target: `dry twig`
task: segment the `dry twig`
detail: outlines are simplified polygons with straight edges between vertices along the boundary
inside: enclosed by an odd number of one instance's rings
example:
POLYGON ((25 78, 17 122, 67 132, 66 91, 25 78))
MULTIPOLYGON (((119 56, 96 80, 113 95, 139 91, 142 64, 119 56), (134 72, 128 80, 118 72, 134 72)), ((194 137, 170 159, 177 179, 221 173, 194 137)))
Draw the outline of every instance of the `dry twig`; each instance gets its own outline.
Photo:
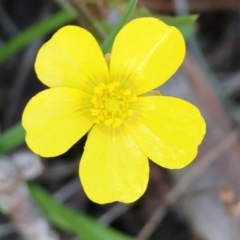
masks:
POLYGON ((94 35, 99 41, 103 41, 106 37, 106 33, 104 30, 95 18, 91 13, 88 8, 84 0, 68 0, 68 2, 76 11, 78 15, 80 20, 84 22, 87 26, 87 27, 94 35))
POLYGON ((198 177, 221 155, 236 144, 238 140, 239 129, 235 128, 218 144, 195 164, 190 171, 185 174, 184 176, 168 194, 165 199, 165 204, 158 207, 155 212, 145 225, 144 225, 142 229, 139 233, 137 237, 138 240, 142 240, 146 239, 151 235, 165 215, 167 211, 168 207, 174 205, 181 196, 185 189, 198 177))
MULTIPOLYGON (((28 240, 59 240, 59 238, 55 232, 51 229, 46 219, 42 216, 38 207, 34 204, 29 195, 27 186, 25 180, 33 178, 37 176, 41 173, 42 169, 41 163, 39 158, 32 154, 32 158, 25 156, 25 158, 19 158, 16 160, 17 155, 15 155, 15 161, 12 159, 0 158, 0 201, 3 206, 6 213, 10 218, 23 237, 28 240)), ((24 156, 23 153, 19 155, 24 156)))
MULTIPOLYGON (((226 10, 235 10, 240 9, 240 4, 238 0, 227 0, 229 1, 223 0, 194 0, 196 1, 190 0, 186 0, 187 5, 187 9, 188 7, 190 13, 197 13, 208 12, 226 10)), ((154 12, 169 13, 175 13, 175 7, 173 1, 169 0, 164 1, 154 0, 148 1, 144 0, 140 0, 139 3, 140 6, 143 6, 154 12)))

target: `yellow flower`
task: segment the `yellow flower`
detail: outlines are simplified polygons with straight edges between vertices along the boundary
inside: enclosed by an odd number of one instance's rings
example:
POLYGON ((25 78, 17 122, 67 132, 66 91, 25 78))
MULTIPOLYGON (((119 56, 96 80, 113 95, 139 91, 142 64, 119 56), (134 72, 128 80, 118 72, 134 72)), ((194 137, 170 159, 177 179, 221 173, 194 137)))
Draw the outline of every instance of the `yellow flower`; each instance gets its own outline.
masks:
POLYGON ((82 28, 75 26, 66 26, 57 31, 53 36, 39 51, 36 59, 35 68, 38 78, 50 88, 39 93, 31 99, 24 110, 22 122, 26 132, 26 142, 31 150, 44 157, 51 157, 59 155, 65 152, 84 135, 90 130, 80 163, 79 174, 84 189, 88 197, 93 201, 99 203, 106 203, 117 201, 128 203, 137 200, 144 192, 147 186, 149 177, 149 167, 148 158, 161 166, 172 169, 182 168, 190 163, 197 155, 198 146, 202 140, 205 133, 205 123, 198 109, 191 104, 183 100, 167 96, 151 96, 144 94, 164 83, 173 75, 182 62, 185 54, 185 44, 182 35, 176 28, 168 26, 155 18, 139 18, 128 23, 117 35, 113 45, 109 61, 106 61, 96 41, 90 33, 82 28))

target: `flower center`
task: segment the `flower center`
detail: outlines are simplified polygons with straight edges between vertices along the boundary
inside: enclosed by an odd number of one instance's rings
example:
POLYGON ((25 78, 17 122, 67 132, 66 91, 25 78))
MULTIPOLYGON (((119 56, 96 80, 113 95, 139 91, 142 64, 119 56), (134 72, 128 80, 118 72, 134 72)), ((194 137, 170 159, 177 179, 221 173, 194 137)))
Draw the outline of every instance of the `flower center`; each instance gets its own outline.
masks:
POLYGON ((105 108, 110 114, 110 112, 114 113, 120 111, 121 111, 121 100, 118 99, 114 97, 108 97, 110 98, 106 98, 105 101, 105 108))
POLYGON ((106 85, 102 82, 94 88, 94 95, 91 101, 93 105, 91 112, 92 116, 94 116, 94 121, 97 123, 103 122, 105 125, 109 126, 118 127, 123 121, 127 116, 131 116, 133 114, 133 110, 131 110, 131 103, 136 101, 136 95, 132 94, 130 89, 122 89, 119 82, 116 81, 106 85))

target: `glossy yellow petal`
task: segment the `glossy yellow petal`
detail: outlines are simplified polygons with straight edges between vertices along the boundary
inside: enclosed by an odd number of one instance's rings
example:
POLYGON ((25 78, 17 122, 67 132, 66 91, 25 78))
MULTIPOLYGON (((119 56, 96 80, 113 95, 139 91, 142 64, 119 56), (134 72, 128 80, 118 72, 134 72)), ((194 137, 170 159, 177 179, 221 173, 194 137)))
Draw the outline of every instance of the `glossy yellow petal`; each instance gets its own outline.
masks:
POLYGON ((134 132, 129 125, 128 129, 146 155, 156 163, 164 167, 172 169, 177 169, 185 167, 187 165, 196 157, 198 146, 201 142, 205 134, 206 128, 206 124, 199 111, 195 106, 183 100, 171 97, 159 96, 152 96, 150 97, 143 97, 139 98, 144 115, 141 124, 135 124, 134 132))
POLYGON ((37 55, 35 64, 35 68, 38 78, 46 85, 50 87, 71 87, 80 89, 89 93, 93 91, 93 86, 98 84, 101 81, 107 81, 109 77, 107 64, 98 44, 92 35, 84 29, 76 26, 66 26, 57 31, 49 41, 42 46, 37 55))
POLYGON ((125 26, 118 34, 114 42, 110 62, 110 74, 113 79, 124 82, 125 86, 131 86, 136 89, 138 95, 149 91, 157 87, 165 82, 176 72, 183 60, 185 53, 185 43, 182 35, 175 27, 171 27, 155 18, 140 18, 132 21, 125 26))
POLYGON ((113 129, 101 124, 94 126, 89 135, 86 144, 84 153, 80 162, 80 169, 79 171, 80 177, 84 190, 89 198, 93 201, 102 204, 117 201, 128 203, 137 200, 145 191, 148 181, 149 169, 147 157, 136 144, 133 138, 122 128, 113 129))
POLYGON ((66 88, 53 88, 41 92, 32 98, 28 103, 24 111, 22 119, 22 123, 27 133, 26 136, 26 142, 30 149, 37 154, 46 157, 51 157, 59 155, 65 152, 75 143, 92 127, 93 123, 89 114, 89 95, 76 89, 66 88))

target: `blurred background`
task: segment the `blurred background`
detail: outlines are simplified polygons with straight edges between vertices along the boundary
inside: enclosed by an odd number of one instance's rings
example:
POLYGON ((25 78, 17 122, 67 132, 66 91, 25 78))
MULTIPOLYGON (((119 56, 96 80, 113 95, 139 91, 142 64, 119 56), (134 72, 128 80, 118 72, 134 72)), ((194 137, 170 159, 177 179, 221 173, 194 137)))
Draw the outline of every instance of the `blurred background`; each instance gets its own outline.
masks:
POLYGON ((146 16, 155 16, 169 24, 177 27, 182 31, 187 43, 187 53, 184 63, 176 74, 159 90, 165 95, 180 97, 193 103, 199 107, 207 122, 207 134, 200 148, 198 158, 183 170, 171 171, 161 168, 150 162, 151 172, 149 185, 143 197, 133 204, 124 204, 118 203, 99 205, 88 200, 82 189, 78 176, 78 165, 86 138, 82 139, 64 155, 50 159, 42 159, 30 152, 24 142, 24 132, 20 124, 23 109, 31 97, 46 87, 37 80, 34 70, 34 63, 36 54, 41 45, 50 38, 53 33, 62 26, 69 24, 79 25, 91 31, 100 44, 118 21, 129 1, 121 0, 0 0, 0 124, 1 128, 0 147, 0 240, 31 239, 52 240, 56 239, 71 240, 87 239, 94 240, 123 240, 139 239, 162 240, 240 240, 240 147, 239 136, 240 110, 240 0, 139 0, 131 18, 146 16))

